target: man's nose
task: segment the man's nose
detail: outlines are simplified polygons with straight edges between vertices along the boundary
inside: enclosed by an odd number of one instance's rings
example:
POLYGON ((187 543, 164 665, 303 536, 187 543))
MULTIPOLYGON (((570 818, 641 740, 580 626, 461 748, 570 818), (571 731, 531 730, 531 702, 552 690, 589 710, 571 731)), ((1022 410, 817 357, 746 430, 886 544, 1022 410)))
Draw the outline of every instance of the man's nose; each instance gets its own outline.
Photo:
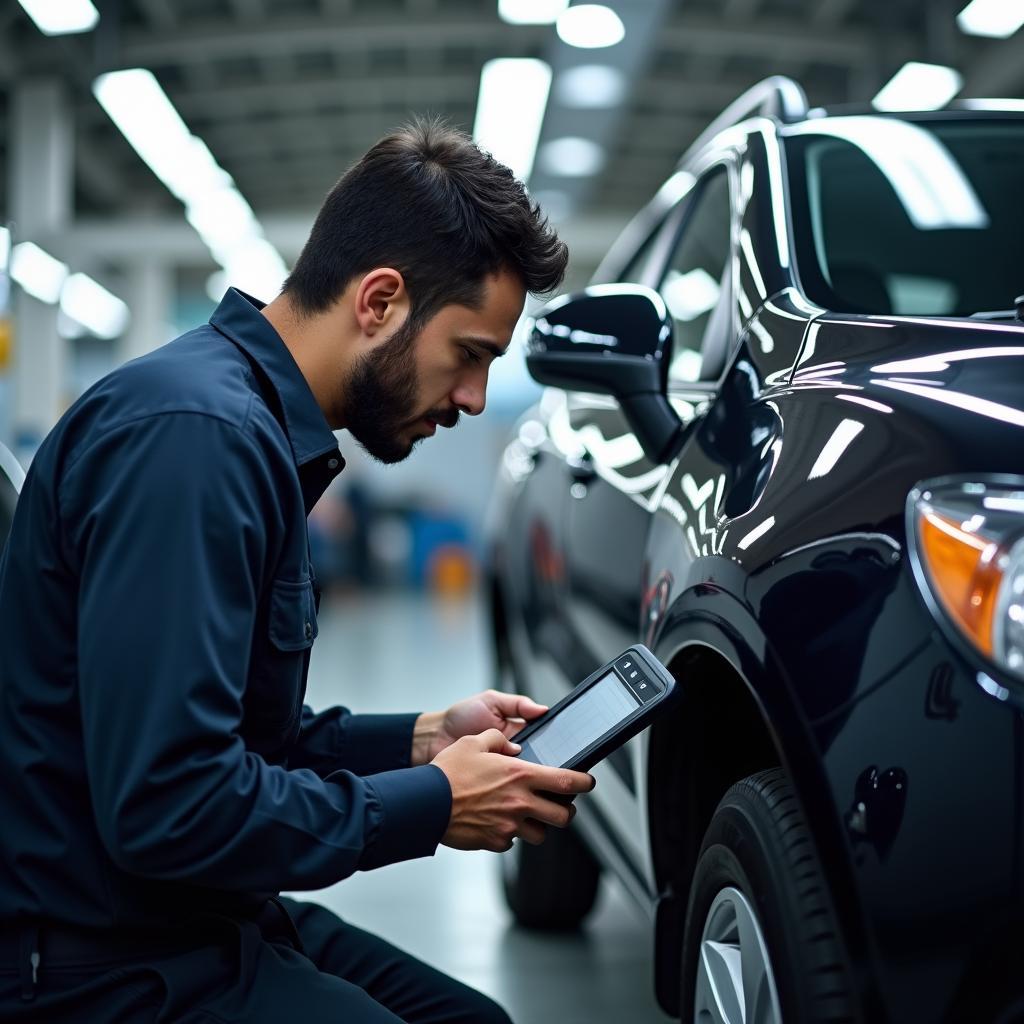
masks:
POLYGON ((461 382, 451 394, 451 399, 454 405, 468 415, 478 415, 484 411, 486 400, 486 376, 485 378, 461 382))

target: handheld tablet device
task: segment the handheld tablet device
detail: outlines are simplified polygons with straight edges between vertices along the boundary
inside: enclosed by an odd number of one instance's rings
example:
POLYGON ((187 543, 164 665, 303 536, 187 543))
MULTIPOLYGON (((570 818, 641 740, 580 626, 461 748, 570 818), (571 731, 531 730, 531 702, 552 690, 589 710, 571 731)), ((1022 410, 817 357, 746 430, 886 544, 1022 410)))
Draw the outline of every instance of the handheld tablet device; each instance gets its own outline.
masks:
POLYGON ((648 725, 663 707, 674 690, 675 681, 668 671, 645 646, 637 644, 589 676, 552 708, 511 738, 523 747, 518 757, 540 764, 586 771, 648 725))

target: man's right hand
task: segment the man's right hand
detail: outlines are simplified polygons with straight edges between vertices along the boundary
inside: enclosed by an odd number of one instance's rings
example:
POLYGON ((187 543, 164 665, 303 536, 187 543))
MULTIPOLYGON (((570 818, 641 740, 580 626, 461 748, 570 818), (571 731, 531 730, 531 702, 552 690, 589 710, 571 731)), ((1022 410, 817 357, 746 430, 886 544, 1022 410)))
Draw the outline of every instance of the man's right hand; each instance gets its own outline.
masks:
POLYGON ((462 850, 482 849, 499 852, 509 849, 515 836, 535 845, 544 841, 545 826, 566 827, 576 811, 571 805, 550 799, 550 793, 568 799, 592 789, 596 781, 589 774, 536 764, 513 757, 520 749, 495 728, 477 735, 462 737, 436 755, 432 762, 446 774, 452 791, 452 810, 448 828, 442 840, 443 845, 462 850))

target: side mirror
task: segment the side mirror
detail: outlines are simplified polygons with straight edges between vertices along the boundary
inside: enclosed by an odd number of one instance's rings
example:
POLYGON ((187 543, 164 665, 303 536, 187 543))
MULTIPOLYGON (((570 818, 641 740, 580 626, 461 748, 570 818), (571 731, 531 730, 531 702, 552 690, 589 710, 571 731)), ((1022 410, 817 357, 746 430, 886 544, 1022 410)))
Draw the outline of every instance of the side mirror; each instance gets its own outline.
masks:
POLYGON ((539 311, 532 324, 527 341, 527 367, 532 377, 540 383, 565 389, 614 395, 649 460, 656 462, 666 461, 681 434, 682 424, 666 398, 669 346, 672 334, 671 318, 660 294, 648 288, 631 285, 599 285, 555 300, 539 311))

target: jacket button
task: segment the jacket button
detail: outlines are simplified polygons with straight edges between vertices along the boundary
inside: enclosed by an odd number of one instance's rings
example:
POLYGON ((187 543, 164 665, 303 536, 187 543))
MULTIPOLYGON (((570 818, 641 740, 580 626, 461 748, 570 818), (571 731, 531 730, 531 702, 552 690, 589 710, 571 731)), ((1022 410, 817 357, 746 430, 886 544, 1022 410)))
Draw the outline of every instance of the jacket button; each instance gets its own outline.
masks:
POLYGON ((329 469, 333 470, 337 468, 339 463, 336 458, 329 459, 327 464, 329 469))
POLYGON ((313 634, 312 626, 310 622, 306 622, 304 627, 305 631, 305 635, 306 639, 311 639, 313 634))

